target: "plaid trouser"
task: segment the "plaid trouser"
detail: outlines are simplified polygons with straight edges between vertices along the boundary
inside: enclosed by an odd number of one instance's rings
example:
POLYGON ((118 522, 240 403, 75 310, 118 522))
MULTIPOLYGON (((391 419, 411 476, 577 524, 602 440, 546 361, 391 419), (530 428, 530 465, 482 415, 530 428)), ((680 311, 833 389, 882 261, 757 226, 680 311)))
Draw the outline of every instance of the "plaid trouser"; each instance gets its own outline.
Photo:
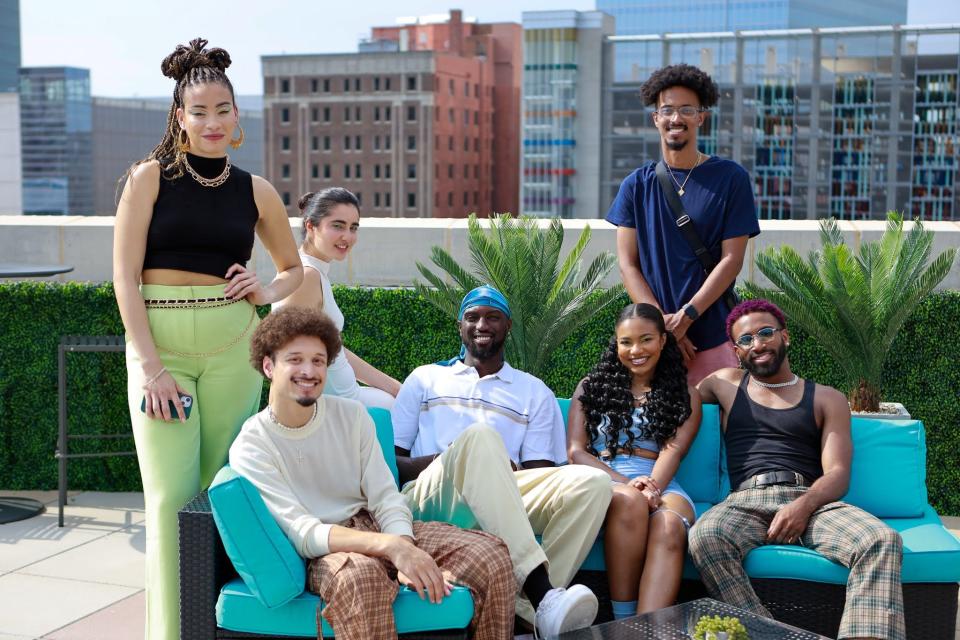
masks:
MULTIPOLYGON (((466 531, 445 523, 413 521, 413 529, 417 546, 434 558, 440 568, 448 571, 456 577, 458 583, 469 588, 474 601, 474 615, 470 625, 473 637, 479 640, 501 640, 513 637, 515 583, 508 549, 498 537, 478 531, 466 531)), ((326 617, 339 640, 376 640, 397 638, 392 606, 399 588, 396 568, 387 560, 350 552, 336 552, 310 560, 308 572, 308 589, 325 600, 325 608, 318 607, 317 618, 318 638, 322 638, 320 615, 326 617)), ((372 515, 364 509, 339 525, 357 530, 379 532, 379 526, 372 515)))
MULTIPOLYGON (((865 511, 843 502, 831 502, 819 508, 811 517, 798 543, 850 569, 847 585, 846 601, 838 638, 867 637, 901 640, 906 637, 901 583, 902 543, 899 534, 865 511)), ((793 486, 772 485, 730 493, 726 500, 708 510, 696 523, 690 533, 689 547, 692 558, 711 596, 756 614, 772 617, 757 597, 741 564, 749 551, 765 543, 768 527, 778 509, 802 495, 807 489, 793 486)))

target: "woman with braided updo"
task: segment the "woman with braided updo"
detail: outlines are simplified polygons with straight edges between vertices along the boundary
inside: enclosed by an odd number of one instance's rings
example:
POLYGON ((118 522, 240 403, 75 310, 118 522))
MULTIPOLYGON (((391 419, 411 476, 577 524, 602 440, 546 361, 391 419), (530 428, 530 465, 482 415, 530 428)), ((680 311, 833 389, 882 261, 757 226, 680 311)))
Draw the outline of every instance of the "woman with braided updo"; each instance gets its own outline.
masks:
POLYGON ((595 367, 578 385, 569 409, 568 452, 570 462, 598 467, 609 474, 614 485, 613 498, 607 512, 604 535, 606 565, 615 618, 627 617, 672 605, 679 589, 688 528, 696 517, 693 502, 673 478, 682 459, 696 435, 701 418, 701 404, 697 390, 688 384, 682 355, 673 335, 666 331, 663 316, 657 307, 643 303, 626 306, 617 319, 614 336, 595 367))
POLYGON ((143 486, 146 518, 146 639, 179 639, 178 531, 176 513, 188 500, 206 487, 226 461, 229 447, 246 418, 259 410, 262 377, 247 365, 251 333, 258 321, 255 305, 269 304, 286 296, 299 285, 303 272, 283 204, 271 184, 232 165, 226 152, 243 141, 232 85, 224 72, 231 60, 225 49, 206 49, 206 40, 197 39, 179 47, 162 61, 161 72, 176 82, 163 140, 149 155, 129 169, 115 220, 113 267, 115 293, 126 332, 129 405, 143 486), (257 234, 276 265, 277 276, 265 287, 246 266, 257 234))

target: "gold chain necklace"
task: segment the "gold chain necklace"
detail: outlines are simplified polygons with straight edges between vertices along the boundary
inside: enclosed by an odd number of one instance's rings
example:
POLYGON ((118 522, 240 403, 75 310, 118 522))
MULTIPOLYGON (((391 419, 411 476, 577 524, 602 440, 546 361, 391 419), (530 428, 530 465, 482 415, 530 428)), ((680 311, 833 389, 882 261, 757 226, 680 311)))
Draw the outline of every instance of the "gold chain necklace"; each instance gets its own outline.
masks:
POLYGON ((211 188, 221 186, 229 178, 231 166, 229 156, 226 156, 226 163, 224 168, 220 175, 214 178, 206 178, 200 175, 190 164, 185 154, 183 160, 186 169, 193 179, 197 181, 202 186, 211 188))
POLYGON ((665 162, 664 162, 672 178, 678 187, 678 195, 683 196, 685 192, 684 188, 694 169, 698 167, 701 162, 701 158, 704 157, 698 150, 697 155, 697 163, 690 169, 682 184, 678 181, 669 165, 665 162))

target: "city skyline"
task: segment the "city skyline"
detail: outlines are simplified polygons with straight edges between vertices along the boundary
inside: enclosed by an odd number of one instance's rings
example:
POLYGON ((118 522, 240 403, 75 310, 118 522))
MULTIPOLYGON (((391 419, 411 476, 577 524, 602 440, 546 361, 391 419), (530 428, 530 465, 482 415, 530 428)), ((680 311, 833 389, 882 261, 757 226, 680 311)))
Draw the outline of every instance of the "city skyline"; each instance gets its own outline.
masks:
MULTIPOLYGON (((55 0, 41 3, 20 2, 22 65, 27 67, 68 65, 90 68, 92 95, 118 97, 160 97, 172 92, 172 82, 159 73, 159 63, 179 43, 200 35, 231 52, 233 64, 228 72, 238 94, 262 94, 261 56, 274 54, 356 52, 359 39, 367 37, 371 26, 393 24, 399 16, 396 4, 377 0, 355 6, 348 16, 340 15, 335 26, 324 22, 318 10, 302 0, 278 0, 269 5, 242 3, 235 9, 201 15, 195 12, 179 13, 160 3, 134 3, 106 0, 97 3, 98 12, 90 12, 89 5, 55 0), (145 30, 144 25, 166 25, 170 26, 145 30), (291 20, 297 14, 308 19, 291 20)), ((451 9, 462 8, 465 17, 484 22, 520 22, 522 11, 563 9, 594 10, 596 3, 591 0, 527 0, 522 4, 471 0, 451 3, 416 0, 403 4, 404 16, 445 14, 451 9)), ((934 0, 909 0, 907 24, 960 23, 960 6, 945 5, 934 0)))

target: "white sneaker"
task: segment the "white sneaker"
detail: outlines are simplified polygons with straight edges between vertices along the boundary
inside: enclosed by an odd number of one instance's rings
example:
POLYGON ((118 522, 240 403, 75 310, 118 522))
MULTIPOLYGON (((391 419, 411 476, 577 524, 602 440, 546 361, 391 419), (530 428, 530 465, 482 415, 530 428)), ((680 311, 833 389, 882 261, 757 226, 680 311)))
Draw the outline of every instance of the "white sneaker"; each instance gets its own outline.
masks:
POLYGON ((598 599, 585 585, 577 584, 566 589, 562 588, 554 588, 547 592, 537 608, 535 616, 535 627, 534 634, 535 638, 552 639, 565 632, 586 627, 592 624, 596 617, 598 609, 598 599))

